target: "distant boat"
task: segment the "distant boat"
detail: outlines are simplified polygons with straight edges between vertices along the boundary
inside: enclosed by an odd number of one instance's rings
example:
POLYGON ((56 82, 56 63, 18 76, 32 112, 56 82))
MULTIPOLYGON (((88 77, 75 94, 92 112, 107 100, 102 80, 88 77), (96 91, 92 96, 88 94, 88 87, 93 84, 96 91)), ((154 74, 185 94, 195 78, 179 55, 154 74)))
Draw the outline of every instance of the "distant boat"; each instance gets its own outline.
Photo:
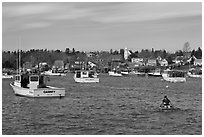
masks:
POLYGON ((51 71, 53 70, 49 70, 42 73, 43 74, 49 76, 66 76, 66 74, 62 73, 56 73, 51 71))
POLYGON ((129 74, 140 76, 144 77, 145 75, 146 77, 146 73, 144 72, 140 72, 137 70, 133 70, 135 71, 131 71, 129 74))
POLYGON ((157 69, 153 70, 153 71, 148 73, 148 76, 161 77, 162 77, 161 70, 160 69, 157 69))
POLYGON ((121 72, 117 71, 110 71, 108 72, 109 76, 121 77, 122 76, 121 72))
POLYGON ((3 79, 12 79, 13 77, 13 75, 9 75, 8 73, 3 73, 2 76, 3 79))
POLYGON ((175 70, 165 70, 163 74, 162 75, 163 79, 167 81, 175 83, 178 82, 186 82, 185 73, 183 71, 175 70))
POLYGON ((76 71, 73 78, 74 78, 75 82, 80 83, 99 83, 99 81, 98 74, 95 73, 91 71, 87 71, 84 70, 80 71, 76 71))
POLYGON ((195 78, 202 78, 202 74, 193 74, 189 72, 187 73, 188 75, 188 77, 195 78))
POLYGON ((47 86, 43 75, 32 75, 34 74, 28 75, 19 74, 15 76, 15 78, 14 82, 10 83, 10 84, 13 89, 15 94, 18 95, 28 97, 64 97, 65 95, 65 88, 59 88, 55 87, 47 86))
POLYGON ((121 74, 124 75, 128 75, 129 74, 128 70, 121 70, 121 74))
POLYGON ((202 78, 202 69, 198 69, 192 68, 190 70, 189 68, 188 74, 187 72, 188 77, 195 78, 202 78))

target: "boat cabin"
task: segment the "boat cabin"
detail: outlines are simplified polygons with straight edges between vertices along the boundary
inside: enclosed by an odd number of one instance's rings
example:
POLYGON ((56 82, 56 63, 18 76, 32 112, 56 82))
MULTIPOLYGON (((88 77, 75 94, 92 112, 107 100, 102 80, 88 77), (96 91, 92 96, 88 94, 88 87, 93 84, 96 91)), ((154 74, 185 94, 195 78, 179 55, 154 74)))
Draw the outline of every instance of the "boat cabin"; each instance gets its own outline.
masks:
POLYGON ((76 73, 76 78, 95 78, 96 76, 94 72, 84 71, 76 71, 75 75, 76 73))
POLYGON ((42 75, 33 75, 23 74, 21 75, 16 75, 15 78, 14 85, 20 87, 32 89, 34 89, 46 87, 46 86, 45 82, 46 83, 44 79, 44 76, 42 75))
POLYGON ((181 71, 180 71, 170 70, 172 71, 167 71, 168 76, 171 77, 185 77, 185 72, 181 71))

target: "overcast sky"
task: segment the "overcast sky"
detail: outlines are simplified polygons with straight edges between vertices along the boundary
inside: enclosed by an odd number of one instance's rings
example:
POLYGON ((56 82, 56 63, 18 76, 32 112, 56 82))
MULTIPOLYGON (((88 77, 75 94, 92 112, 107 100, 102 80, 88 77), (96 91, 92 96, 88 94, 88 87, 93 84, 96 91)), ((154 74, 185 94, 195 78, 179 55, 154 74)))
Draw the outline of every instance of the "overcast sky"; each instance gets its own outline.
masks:
POLYGON ((191 49, 197 49, 198 47, 202 47, 202 3, 183 3, 161 3, 149 2, 141 3, 137 2, 125 3, 113 2, 81 3, 69 3, 71 2, 63 3, 19 3, 4 2, 2 5, 2 20, 3 50, 15 50, 19 48, 19 38, 21 38, 21 42, 20 46, 22 50, 37 49, 59 49, 64 51, 67 47, 82 51, 110 50, 111 49, 118 50, 126 47, 134 51, 137 50, 154 48, 155 50, 162 49, 172 52, 182 49, 185 42, 189 41, 191 49))

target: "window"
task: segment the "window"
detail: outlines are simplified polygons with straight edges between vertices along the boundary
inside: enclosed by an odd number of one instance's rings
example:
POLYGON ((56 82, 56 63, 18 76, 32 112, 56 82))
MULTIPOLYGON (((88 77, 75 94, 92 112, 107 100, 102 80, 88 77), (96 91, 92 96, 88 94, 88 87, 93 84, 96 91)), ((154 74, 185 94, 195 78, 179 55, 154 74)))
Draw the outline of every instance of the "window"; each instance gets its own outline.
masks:
POLYGON ((30 81, 34 82, 38 81, 38 76, 30 76, 30 81))
POLYGON ((20 75, 17 75, 16 77, 15 75, 15 79, 16 81, 20 81, 20 75))
POLYGON ((83 75, 87 75, 87 72, 83 72, 83 75))

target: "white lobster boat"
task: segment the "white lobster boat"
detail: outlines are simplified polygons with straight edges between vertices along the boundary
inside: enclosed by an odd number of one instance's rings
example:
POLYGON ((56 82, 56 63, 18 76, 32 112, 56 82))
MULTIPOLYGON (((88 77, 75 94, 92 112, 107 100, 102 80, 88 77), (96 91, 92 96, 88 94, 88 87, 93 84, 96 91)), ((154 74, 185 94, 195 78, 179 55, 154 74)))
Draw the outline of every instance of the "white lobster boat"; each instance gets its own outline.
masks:
POLYGON ((80 83, 99 83, 99 80, 98 75, 90 71, 76 71, 73 78, 74 78, 75 82, 80 83))
POLYGON ((3 79, 12 79, 13 77, 13 75, 8 75, 7 73, 3 73, 2 76, 3 79))
POLYGON ((188 77, 193 78, 202 78, 202 74, 193 74, 190 72, 186 73, 188 74, 188 77))
POLYGON ((64 97, 65 95, 65 88, 60 88, 48 86, 46 86, 44 78, 44 76, 36 75, 27 75, 27 77, 26 78, 21 75, 16 75, 15 77, 15 81, 11 83, 10 84, 13 89, 15 94, 18 95, 28 97, 64 97))
POLYGON ((109 76, 121 77, 123 75, 119 72, 115 71, 110 71, 108 72, 109 76))
POLYGON ((188 77, 193 78, 202 78, 202 69, 201 68, 199 69, 191 68, 188 72, 188 74, 187 72, 188 77))
POLYGON ((42 73, 48 76, 66 76, 66 74, 62 73, 55 73, 51 71, 53 70, 49 70, 42 73))
POLYGON ((173 70, 165 70, 163 74, 162 75, 163 79, 167 81, 175 83, 178 82, 186 82, 186 80, 185 75, 183 71, 173 70))

